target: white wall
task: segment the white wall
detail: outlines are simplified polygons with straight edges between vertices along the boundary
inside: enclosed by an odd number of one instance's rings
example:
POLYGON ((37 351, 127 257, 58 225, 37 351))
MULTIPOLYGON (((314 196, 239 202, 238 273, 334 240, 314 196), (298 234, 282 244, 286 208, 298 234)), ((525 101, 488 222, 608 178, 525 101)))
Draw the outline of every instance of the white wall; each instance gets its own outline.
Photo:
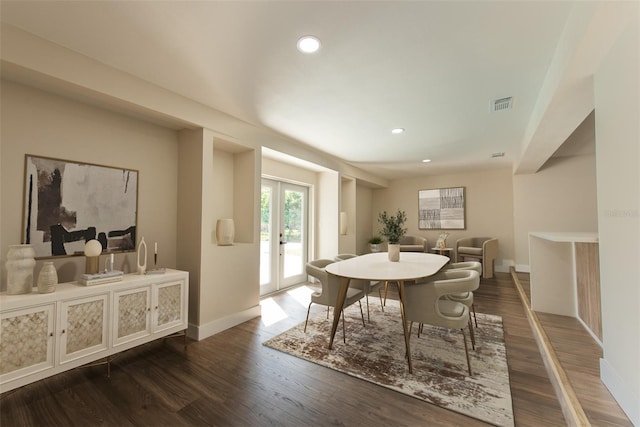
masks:
POLYGON ((316 259, 323 258, 327 258, 331 259, 337 255, 339 251, 339 204, 340 184, 340 178, 338 172, 318 172, 317 187, 317 203, 315 211, 316 217, 316 228, 314 233, 316 237, 314 256, 310 254, 310 258, 316 259))
POLYGON ((371 214, 373 228, 371 233, 376 234, 380 228, 378 221, 378 213, 384 210, 394 215, 399 208, 407 213, 407 221, 405 225, 408 229, 407 235, 416 235, 427 237, 429 245, 433 247, 442 231, 448 232, 447 245, 453 248, 457 239, 465 237, 495 237, 499 239, 499 254, 495 264, 497 271, 507 271, 509 266, 513 264, 514 254, 513 223, 513 200, 512 173, 510 169, 497 170, 450 175, 432 176, 391 181, 389 188, 373 190, 373 206, 371 214), (465 187, 466 215, 466 230, 418 230, 418 190, 444 188, 449 187, 465 187))
POLYGON ((345 235, 339 234, 339 253, 356 254, 356 237, 357 229, 361 226, 356 221, 356 180, 353 178, 342 176, 341 178, 340 195, 340 213, 344 212, 346 215, 347 231, 345 235))
POLYGON ((356 253, 360 255, 361 254, 370 253, 368 240, 375 235, 372 232, 373 227, 372 222, 372 217, 371 213, 373 201, 373 191, 370 187, 366 187, 361 185, 356 185, 356 221, 357 225, 356 232, 356 253))
MULTIPOLYGON (((0 243, 1 259, 5 261, 8 245, 21 243, 21 227, 25 154, 30 154, 139 170, 138 207, 138 236, 144 236, 151 253, 153 242, 159 242, 159 266, 176 267, 176 250, 178 147, 176 132, 168 129, 11 82, 3 80, 1 88, 2 115, 1 120, 1 238, 0 243)), ((76 280, 84 271, 84 257, 65 257, 54 260, 61 282, 76 280)), ((131 272, 137 267, 135 253, 115 255, 116 268, 131 272)), ((2 261, 2 287, 6 286, 6 272, 2 261)), ((41 266, 41 261, 35 267, 36 276, 41 266)))
POLYGON ((601 362, 601 378, 635 425, 640 427, 640 205, 640 53, 639 6, 636 2, 631 22, 612 49, 595 76, 597 184, 598 194, 598 224, 600 244, 600 262, 604 356, 601 362))
POLYGON ((516 270, 521 271, 529 271, 529 252, 528 233, 532 231, 574 231, 597 232, 596 181, 595 154, 573 157, 563 157, 551 158, 538 173, 523 175, 515 175, 513 179, 514 193, 514 229, 516 270))

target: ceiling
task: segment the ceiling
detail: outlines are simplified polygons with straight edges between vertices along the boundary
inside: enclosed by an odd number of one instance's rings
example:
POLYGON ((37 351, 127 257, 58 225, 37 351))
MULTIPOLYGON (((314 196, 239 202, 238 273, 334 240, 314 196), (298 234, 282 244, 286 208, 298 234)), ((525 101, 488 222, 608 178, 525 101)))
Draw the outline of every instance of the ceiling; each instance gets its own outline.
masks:
POLYGON ((488 1, 454 2, 418 1, 349 2, 335 1, 199 1, 37 2, 33 1, 1 1, 2 23, 7 23, 137 77, 255 125, 264 127, 339 158, 364 170, 388 179, 465 170, 512 167, 522 152, 523 139, 573 3, 560 1, 488 1), (295 49, 298 37, 312 33, 323 42, 316 54, 302 54, 295 49), (514 108, 492 113, 492 100, 512 96, 514 108), (390 133, 396 126, 406 130, 397 135, 390 133), (504 158, 490 157, 504 151, 504 158))

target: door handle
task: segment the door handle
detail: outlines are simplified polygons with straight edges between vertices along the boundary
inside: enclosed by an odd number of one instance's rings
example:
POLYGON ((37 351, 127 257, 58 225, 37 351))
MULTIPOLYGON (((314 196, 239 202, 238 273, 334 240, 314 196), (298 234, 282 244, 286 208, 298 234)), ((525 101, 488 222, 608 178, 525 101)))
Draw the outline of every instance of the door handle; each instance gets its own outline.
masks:
POLYGON ((280 243, 279 241, 280 245, 283 245, 288 243, 285 241, 280 241, 280 243))

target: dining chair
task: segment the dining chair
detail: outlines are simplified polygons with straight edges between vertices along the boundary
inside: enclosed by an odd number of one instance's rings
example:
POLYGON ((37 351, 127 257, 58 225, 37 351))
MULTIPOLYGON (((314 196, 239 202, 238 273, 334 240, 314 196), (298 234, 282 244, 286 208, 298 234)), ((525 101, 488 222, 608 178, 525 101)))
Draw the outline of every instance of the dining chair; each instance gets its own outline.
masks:
MULTIPOLYGON (((446 298, 452 293, 471 292, 479 287, 479 274, 473 270, 447 270, 436 275, 431 280, 426 279, 404 287, 404 310, 406 321, 410 322, 409 337, 411 333, 411 328, 414 322, 452 329, 460 329, 462 333, 467 361, 469 374, 472 375, 472 371, 464 327, 470 327, 469 309, 466 305, 446 298)), ((409 339, 409 352, 410 350, 410 337, 409 339)))
MULTIPOLYGON (((473 311, 473 316, 476 329, 478 325, 477 320, 475 306, 473 296, 473 292, 467 291, 469 292, 462 292, 448 295, 447 298, 457 302, 463 303, 473 311)), ((482 273, 482 263, 474 261, 470 261, 468 262, 463 262, 451 263, 446 266, 446 270, 475 270, 480 276, 482 273)), ((475 347, 475 337, 472 328, 471 330, 473 347, 475 347)))
MULTIPOLYGON (((313 303, 327 306, 327 319, 329 312, 329 307, 335 307, 339 288, 339 280, 337 276, 331 275, 326 272, 325 267, 335 261, 328 259, 320 259, 311 261, 306 264, 306 270, 307 274, 319 280, 322 287, 321 291, 312 293, 305 322, 304 332, 306 332, 310 309, 313 303)), ((343 340, 346 344, 346 332, 344 314, 344 308, 357 302, 359 303, 363 326, 366 327, 360 299, 364 296, 364 291, 350 287, 349 286, 344 304, 341 309, 343 328, 343 340)))
MULTIPOLYGON (((360 289, 364 293, 367 306, 367 320, 370 321, 370 313, 368 295, 372 292, 377 290, 379 294, 380 301, 382 310, 384 313, 384 307, 382 294, 381 289, 384 282, 378 281, 372 281, 356 279, 351 279, 350 288, 360 289)), ((357 255, 344 253, 345 254, 340 254, 335 257, 336 262, 352 258, 357 257, 357 255)))

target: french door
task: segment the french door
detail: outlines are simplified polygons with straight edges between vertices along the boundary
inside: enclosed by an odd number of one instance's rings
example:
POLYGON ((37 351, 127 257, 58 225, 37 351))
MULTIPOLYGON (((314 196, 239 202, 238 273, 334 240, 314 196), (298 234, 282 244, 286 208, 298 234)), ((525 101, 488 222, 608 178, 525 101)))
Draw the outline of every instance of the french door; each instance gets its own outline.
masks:
POLYGON ((264 295, 306 281, 307 277, 305 267, 307 262, 308 232, 308 188, 290 183, 263 178, 261 190, 261 235, 260 248, 261 252, 260 263, 260 294, 264 295))

